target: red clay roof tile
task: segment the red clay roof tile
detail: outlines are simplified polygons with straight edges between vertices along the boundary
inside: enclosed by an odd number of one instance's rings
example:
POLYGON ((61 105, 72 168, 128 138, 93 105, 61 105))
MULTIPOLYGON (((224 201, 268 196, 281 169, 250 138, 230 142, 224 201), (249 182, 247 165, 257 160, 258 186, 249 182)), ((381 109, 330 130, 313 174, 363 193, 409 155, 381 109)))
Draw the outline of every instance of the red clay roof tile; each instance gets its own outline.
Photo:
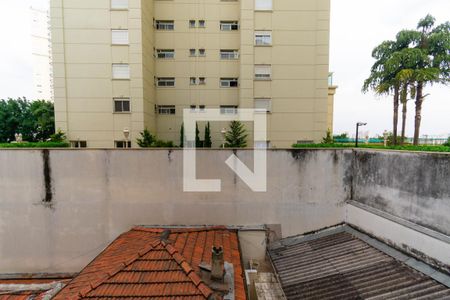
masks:
POLYGON ((121 235, 109 246, 58 294, 54 299, 68 299, 81 294, 80 299, 93 299, 102 300, 114 298, 148 299, 148 298, 165 300, 172 299, 194 300, 207 299, 213 292, 201 279, 199 275, 199 264, 202 262, 211 264, 211 250, 213 246, 223 246, 225 261, 233 264, 235 275, 235 299, 245 299, 244 283, 238 241, 237 232, 228 230, 224 227, 192 228, 171 229, 167 240, 161 241, 161 234, 166 230, 159 228, 149 228, 141 226, 121 235))

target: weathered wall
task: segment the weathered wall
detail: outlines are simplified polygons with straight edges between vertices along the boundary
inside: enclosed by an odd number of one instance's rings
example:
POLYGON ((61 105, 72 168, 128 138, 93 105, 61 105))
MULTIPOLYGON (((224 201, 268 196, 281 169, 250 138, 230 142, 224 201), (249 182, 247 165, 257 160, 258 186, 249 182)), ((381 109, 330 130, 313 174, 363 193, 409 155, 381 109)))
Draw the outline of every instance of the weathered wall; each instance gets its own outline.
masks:
POLYGON ((435 153, 404 153, 380 151, 357 151, 354 159, 353 200, 392 215, 446 235, 450 235, 450 155, 435 153))
MULTIPOLYGON (((119 234, 138 224, 155 225, 190 225, 209 224, 242 225, 281 224, 283 236, 299 234, 343 222, 345 213, 345 201, 350 195, 348 171, 352 160, 352 150, 340 151, 276 150, 268 152, 268 191, 264 193, 254 193, 223 163, 233 152, 228 150, 197 151, 197 177, 203 179, 222 179, 222 193, 184 193, 182 186, 183 151, 151 150, 0 150, 0 273, 73 272, 82 268, 119 234)), ((251 167, 253 159, 251 150, 239 150, 236 155, 251 167)))
MULTIPOLYGON (((390 220, 445 242, 450 234, 450 155, 440 154, 384 152, 368 150, 272 150, 268 152, 268 192, 254 193, 223 163, 233 152, 229 150, 208 150, 198 152, 197 161, 198 179, 222 179, 222 193, 184 193, 182 189, 182 151, 178 150, 0 150, 0 273, 73 272, 82 268, 118 235, 136 225, 197 225, 201 224, 242 225, 280 224, 283 236, 302 234, 346 221, 379 236, 386 230, 375 226, 364 218, 345 210, 346 200, 358 204, 393 216, 390 220)), ((410 248, 422 252, 447 264, 447 258, 434 257, 434 240, 421 248, 401 241, 410 248)), ((237 155, 251 167, 253 159, 251 150, 238 150, 237 155)))

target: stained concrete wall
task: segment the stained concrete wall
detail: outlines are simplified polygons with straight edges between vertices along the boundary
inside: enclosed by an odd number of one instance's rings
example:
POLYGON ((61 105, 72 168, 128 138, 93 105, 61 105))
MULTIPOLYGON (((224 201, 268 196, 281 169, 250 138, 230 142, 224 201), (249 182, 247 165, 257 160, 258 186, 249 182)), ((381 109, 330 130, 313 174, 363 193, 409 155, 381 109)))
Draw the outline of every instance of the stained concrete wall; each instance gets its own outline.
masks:
MULTIPOLYGON (((450 155, 442 154, 383 152, 370 150, 269 150, 268 155, 268 192, 254 194, 223 162, 232 154, 232 150, 211 150, 197 151, 197 177, 201 179, 222 179, 222 193, 183 193, 183 154, 181 150, 9 150, 0 150, 0 273, 77 272, 121 233, 138 224, 153 225, 243 225, 280 224, 282 236, 291 236, 317 230, 347 221, 402 249, 412 254, 419 251, 448 265, 448 258, 434 256, 434 242, 419 246, 399 240, 399 244, 382 235, 387 229, 350 212, 357 211, 344 208, 347 202, 358 203, 363 206, 392 216, 391 220, 444 242, 450 234, 450 155)), ((251 167, 253 159, 251 150, 238 150, 237 156, 251 167)), ((245 254, 248 259, 253 254, 245 254)))
MULTIPOLYGON (((352 150, 341 151, 275 150, 268 152, 268 191, 264 193, 254 193, 223 163, 233 152, 229 150, 197 151, 197 177, 203 179, 222 179, 222 193, 184 193, 182 183, 183 151, 161 150, 0 150, 0 273, 76 272, 82 268, 106 246, 121 233, 138 224, 153 225, 197 225, 201 224, 240 225, 281 224, 283 237, 315 230, 343 222, 345 214, 345 201, 349 199, 352 155, 352 150)), ((253 159, 251 150, 239 150, 236 155, 251 167, 253 159)))
POLYGON ((450 237, 450 155, 435 153, 404 153, 380 151, 371 151, 364 150, 355 152, 353 169, 354 173, 352 195, 353 200, 360 203, 402 219, 446 235, 450 237))

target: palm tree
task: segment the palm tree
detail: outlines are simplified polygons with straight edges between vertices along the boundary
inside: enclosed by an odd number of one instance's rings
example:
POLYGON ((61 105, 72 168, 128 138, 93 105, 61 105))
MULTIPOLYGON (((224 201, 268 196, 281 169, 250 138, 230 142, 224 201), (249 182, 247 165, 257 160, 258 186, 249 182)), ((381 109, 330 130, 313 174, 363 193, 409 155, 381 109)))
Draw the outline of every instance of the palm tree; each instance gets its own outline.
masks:
POLYGON ((393 54, 391 58, 386 63, 386 67, 394 70, 391 72, 397 72, 395 79, 400 86, 400 102, 402 105, 402 118, 401 133, 400 144, 403 144, 405 140, 407 111, 407 104, 409 99, 408 94, 411 98, 415 98, 416 90, 415 82, 417 74, 414 68, 424 58, 421 51, 417 49, 406 48, 393 54))
POLYGON ((376 61, 371 69, 371 74, 368 79, 365 80, 363 88, 364 93, 372 89, 377 95, 388 95, 393 94, 393 144, 397 144, 398 128, 398 115, 399 107, 400 85, 396 79, 397 71, 388 67, 387 62, 391 59, 392 55, 396 52, 399 46, 395 41, 385 41, 375 48, 372 53, 372 57, 376 59, 376 61))
POLYGON ((424 95, 424 89, 427 84, 439 83, 448 84, 450 76, 450 23, 447 22, 434 28, 435 18, 428 14, 424 19, 420 20, 417 28, 420 32, 420 40, 417 46, 427 58, 420 62, 417 66, 416 73, 417 73, 416 98, 415 104, 416 108, 415 117, 414 145, 418 145, 419 142, 423 103, 427 95, 424 95))
POLYGON ((371 76, 364 82, 363 92, 367 92, 370 88, 380 95, 385 94, 394 94, 393 144, 397 143, 398 108, 401 101, 403 107, 402 114, 402 144, 405 136, 408 94, 415 99, 415 121, 414 144, 418 145, 421 122, 422 106, 425 98, 424 89, 426 85, 437 83, 448 84, 450 76, 450 21, 435 27, 435 19, 429 15, 420 21, 416 30, 404 30, 399 32, 396 37, 396 41, 385 41, 373 50, 372 56, 376 61, 371 70, 371 76))

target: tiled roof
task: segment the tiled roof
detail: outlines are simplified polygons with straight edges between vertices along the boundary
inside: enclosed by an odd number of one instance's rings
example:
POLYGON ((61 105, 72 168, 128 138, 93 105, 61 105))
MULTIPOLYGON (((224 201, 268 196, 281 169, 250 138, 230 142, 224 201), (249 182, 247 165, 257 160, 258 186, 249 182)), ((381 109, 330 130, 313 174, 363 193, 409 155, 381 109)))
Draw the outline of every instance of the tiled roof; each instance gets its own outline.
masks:
POLYGON ((191 228, 171 229, 166 238, 161 237, 165 231, 158 228, 137 227, 121 235, 96 258, 53 299, 112 299, 116 298, 149 299, 183 299, 194 300, 206 299, 214 292, 201 280, 199 266, 202 262, 211 264, 211 250, 213 246, 222 246, 224 250, 224 260, 233 264, 234 272, 235 300, 245 299, 245 292, 237 233, 222 227, 189 229, 191 228))
POLYGON ((45 296, 46 291, 24 291, 22 292, 0 292, 0 300, 29 300, 31 299, 35 300, 39 300, 43 299, 44 294, 45 296))
POLYGON ((0 300, 41 300, 45 295, 58 287, 59 282, 62 286, 70 280, 68 279, 57 279, 59 280, 51 279, 0 279, 0 300), (9 287, 14 286, 17 287, 13 290, 9 287))
POLYGON ((400 299, 450 299, 450 289, 371 246, 347 232, 340 232, 331 235, 297 241, 288 239, 269 251, 273 263, 280 278, 287 299, 400 299))

